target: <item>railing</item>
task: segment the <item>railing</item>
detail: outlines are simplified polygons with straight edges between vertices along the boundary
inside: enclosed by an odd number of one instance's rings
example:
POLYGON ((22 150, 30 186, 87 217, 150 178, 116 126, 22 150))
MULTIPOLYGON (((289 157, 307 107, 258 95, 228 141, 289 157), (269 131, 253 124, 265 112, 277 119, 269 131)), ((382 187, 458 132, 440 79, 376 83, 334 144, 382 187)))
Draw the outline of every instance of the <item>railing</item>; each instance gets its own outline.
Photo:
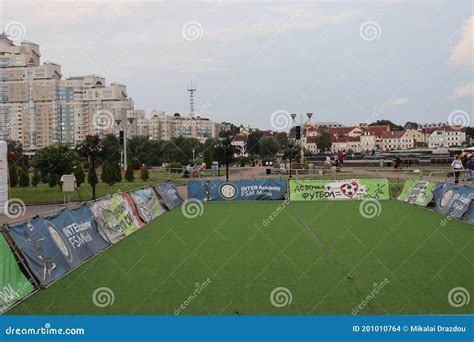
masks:
MULTIPOLYGON (((455 172, 459 172, 460 176, 459 175, 458 180, 459 182, 470 183, 468 184, 474 183, 474 170, 458 170, 454 171, 453 169, 448 169, 450 170, 443 170, 431 172, 428 176, 428 180, 431 181, 433 175, 444 174, 444 177, 441 177, 446 182, 450 179, 454 182, 456 178, 455 176, 455 172)), ((435 177, 439 179, 440 177, 435 177)))

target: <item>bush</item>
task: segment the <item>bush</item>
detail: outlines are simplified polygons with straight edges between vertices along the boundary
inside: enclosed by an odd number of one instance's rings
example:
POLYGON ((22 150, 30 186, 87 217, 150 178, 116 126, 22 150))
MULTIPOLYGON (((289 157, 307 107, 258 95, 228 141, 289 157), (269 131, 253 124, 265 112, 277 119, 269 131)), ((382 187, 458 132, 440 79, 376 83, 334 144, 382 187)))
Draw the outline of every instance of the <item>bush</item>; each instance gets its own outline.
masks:
POLYGON ((89 184, 93 187, 98 184, 98 179, 97 174, 95 168, 89 168, 87 178, 89 184))
POLYGON ((58 185, 58 176, 55 174, 51 174, 53 173, 49 174, 48 179, 48 184, 50 188, 51 188, 58 185))
POLYGON ((23 166, 18 169, 19 177, 19 186, 22 187, 28 187, 30 184, 30 180, 27 166, 23 166))
POLYGON ((83 163, 83 169, 88 170, 90 169, 91 165, 89 161, 87 161, 83 163))
POLYGON ((18 172, 16 164, 9 167, 9 173, 10 187, 16 187, 18 184, 19 179, 18 178, 18 172))
POLYGON ((135 178, 134 175, 132 163, 131 165, 130 163, 127 167, 124 178, 128 182, 133 182, 135 178))
POLYGON ((180 162, 176 162, 174 163, 170 163, 168 166, 168 170, 172 173, 181 173, 183 171, 183 167, 181 163, 180 162))
POLYGON ((131 161, 131 165, 133 170, 140 170, 140 162, 137 158, 133 158, 131 161))
POLYGON ((148 168, 145 167, 141 168, 141 170, 140 177, 142 181, 146 181, 149 180, 149 173, 148 168))
POLYGON ((82 166, 79 164, 74 170, 74 174, 76 181, 77 187, 81 187, 79 186, 84 183, 85 179, 85 175, 82 166))
POLYGON ((121 182, 122 179, 120 167, 118 162, 110 161, 105 161, 102 167, 102 171, 101 180, 105 183, 109 185, 112 185, 118 182, 121 182))
POLYGON ((41 180, 39 172, 37 169, 34 169, 33 175, 32 177, 31 184, 34 188, 35 187, 42 182, 41 181, 41 180))

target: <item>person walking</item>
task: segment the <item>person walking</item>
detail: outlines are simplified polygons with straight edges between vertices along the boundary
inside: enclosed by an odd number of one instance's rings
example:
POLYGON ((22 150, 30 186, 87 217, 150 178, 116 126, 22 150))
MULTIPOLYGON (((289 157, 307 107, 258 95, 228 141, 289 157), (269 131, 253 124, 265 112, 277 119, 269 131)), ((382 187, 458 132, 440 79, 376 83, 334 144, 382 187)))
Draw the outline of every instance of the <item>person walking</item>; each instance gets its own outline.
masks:
POLYGON ((459 155, 456 155, 451 165, 455 179, 455 184, 458 184, 459 182, 459 178, 462 168, 463 170, 463 165, 459 155))

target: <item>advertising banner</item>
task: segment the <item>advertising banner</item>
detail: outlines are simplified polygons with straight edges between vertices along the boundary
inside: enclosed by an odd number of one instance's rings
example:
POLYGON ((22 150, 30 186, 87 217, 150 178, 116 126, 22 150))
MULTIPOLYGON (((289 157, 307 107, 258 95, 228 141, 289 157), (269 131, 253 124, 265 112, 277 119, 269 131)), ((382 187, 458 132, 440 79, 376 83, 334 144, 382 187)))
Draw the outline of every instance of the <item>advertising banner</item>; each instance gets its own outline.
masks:
POLYGON ((114 214, 111 210, 111 198, 105 198, 88 204, 88 206, 93 213, 97 223, 100 232, 103 237, 111 243, 116 243, 122 239, 127 235, 125 226, 121 222, 114 214))
POLYGON ((414 179, 407 179, 401 192, 397 199, 401 201, 422 206, 427 206, 433 199, 433 190, 437 184, 434 182, 425 181, 414 179))
POLYGON ((188 198, 196 198, 203 201, 239 200, 237 201, 248 200, 284 200, 287 193, 287 180, 261 179, 263 180, 240 180, 227 182, 222 180, 215 180, 193 181, 188 182, 188 198))
POLYGON ((474 200, 472 200, 468 209, 464 215, 463 215, 461 219, 471 224, 474 224, 474 200))
POLYGON ((356 200, 369 199, 386 200, 390 199, 390 188, 388 179, 360 179, 338 180, 289 180, 290 195, 290 199, 294 201, 308 201, 331 200, 356 200))
POLYGON ((45 218, 39 217, 22 224, 10 227, 13 238, 23 253, 30 269, 44 286, 45 285, 60 277, 68 271, 77 266, 109 245, 99 233, 93 213, 85 206, 73 209, 65 209, 53 216, 45 218))
POLYGON ((435 187, 433 191, 435 200, 435 210, 447 216, 453 203, 455 198, 454 196, 458 191, 461 187, 460 185, 456 185, 447 183, 438 183, 435 187))
POLYGON ((0 141, 0 215, 5 214, 8 209, 7 202, 8 204, 8 183, 9 175, 8 171, 7 148, 7 143, 4 141, 0 141))
POLYGON ((2 234, 0 234, 0 310, 0 314, 6 311, 18 301, 33 291, 33 286, 23 274, 19 267, 16 259, 7 242, 2 234))
POLYGON ((154 190, 150 187, 148 188, 136 190, 130 193, 131 196, 138 210, 139 215, 145 222, 149 222, 165 212, 165 209, 161 205, 157 196, 154 190))
POLYGON ((121 196, 127 203, 131 211, 132 212, 138 227, 142 227, 147 221, 143 220, 136 205, 130 193, 122 193, 121 196))
POLYGON ((466 186, 463 186, 454 194, 452 203, 450 208, 448 212, 448 216, 454 217, 459 219, 465 215, 469 209, 471 203, 474 198, 474 189, 466 186))
POLYGON ((170 210, 182 204, 184 200, 180 196, 173 182, 167 182, 154 186, 154 188, 162 200, 167 209, 170 210))

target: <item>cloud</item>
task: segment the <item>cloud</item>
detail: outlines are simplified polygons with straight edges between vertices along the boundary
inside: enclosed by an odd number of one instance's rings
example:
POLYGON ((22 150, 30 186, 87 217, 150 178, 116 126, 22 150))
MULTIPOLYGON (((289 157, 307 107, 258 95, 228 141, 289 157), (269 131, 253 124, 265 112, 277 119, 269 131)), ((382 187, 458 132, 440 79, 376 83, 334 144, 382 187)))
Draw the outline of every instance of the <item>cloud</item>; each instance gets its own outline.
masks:
POLYGON ((408 98, 406 97, 403 97, 399 98, 393 99, 386 104, 390 105, 394 105, 396 106, 399 105, 403 105, 408 103, 408 98))
POLYGON ((474 29, 474 17, 471 16, 466 22, 464 29, 463 37, 459 43, 453 48, 449 61, 452 64, 460 65, 469 67, 473 65, 474 59, 473 61, 474 29))
POLYGON ((456 87, 454 93, 450 98, 456 99, 465 97, 466 96, 474 96, 474 84, 472 83, 468 83, 466 84, 460 85, 456 87))

